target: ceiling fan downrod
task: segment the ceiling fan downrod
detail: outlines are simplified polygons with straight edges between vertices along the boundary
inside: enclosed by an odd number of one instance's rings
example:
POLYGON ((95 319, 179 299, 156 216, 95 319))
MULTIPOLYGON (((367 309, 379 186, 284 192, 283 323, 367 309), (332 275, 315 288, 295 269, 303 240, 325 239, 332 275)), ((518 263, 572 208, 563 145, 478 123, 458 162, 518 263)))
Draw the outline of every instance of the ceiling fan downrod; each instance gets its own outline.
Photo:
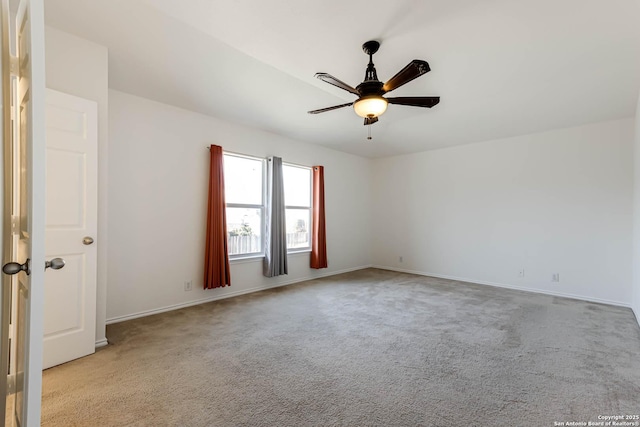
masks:
POLYGON ((362 47, 364 52, 369 55, 369 62, 366 70, 365 75, 364 81, 379 81, 377 77, 377 73, 374 64, 372 60, 373 55, 377 52, 380 46, 380 43, 374 40, 370 40, 372 41, 365 42, 362 47))

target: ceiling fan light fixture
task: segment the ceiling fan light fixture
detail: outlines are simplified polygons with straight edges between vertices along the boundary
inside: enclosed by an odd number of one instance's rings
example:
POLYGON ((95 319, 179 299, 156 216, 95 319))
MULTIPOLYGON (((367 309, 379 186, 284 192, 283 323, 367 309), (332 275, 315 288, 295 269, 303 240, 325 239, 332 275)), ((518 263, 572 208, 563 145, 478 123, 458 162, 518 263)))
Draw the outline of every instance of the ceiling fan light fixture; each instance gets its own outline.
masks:
POLYGON ((377 117, 381 115, 386 111, 388 103, 386 99, 381 96, 370 96, 366 97, 363 97, 357 100, 354 104, 354 109, 357 115, 364 118, 372 118, 377 117))

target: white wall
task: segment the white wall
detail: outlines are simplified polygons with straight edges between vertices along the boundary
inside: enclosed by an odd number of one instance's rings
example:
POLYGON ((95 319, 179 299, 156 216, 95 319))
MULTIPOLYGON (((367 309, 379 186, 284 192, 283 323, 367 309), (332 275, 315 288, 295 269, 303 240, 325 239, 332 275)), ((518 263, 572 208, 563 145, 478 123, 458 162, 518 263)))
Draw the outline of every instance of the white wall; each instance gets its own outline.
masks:
POLYGON ((570 296, 628 306, 631 298, 633 119, 597 124, 378 160, 374 161, 374 220, 373 263, 378 266, 449 278, 570 296), (554 284, 551 280, 553 273, 560 273, 560 282, 554 284), (519 269, 525 269, 525 277, 519 277, 519 269))
POLYGON ((116 321, 159 310, 222 297, 327 274, 361 268, 370 264, 370 240, 371 173, 370 160, 320 147, 293 141, 271 134, 119 92, 109 90, 109 237, 108 268, 109 283, 107 318, 116 321), (310 270, 308 254, 290 257, 290 274, 274 278, 263 278, 261 261, 233 263, 231 267, 232 286, 213 290, 202 290, 202 279, 209 153, 206 148, 213 143, 229 151, 262 157, 273 155, 282 157, 284 161, 307 165, 324 165, 329 270, 310 270), (185 292, 182 283, 193 279, 194 291, 185 292))
POLYGON ((638 103, 636 108, 634 144, 634 193, 633 244, 633 280, 632 284, 633 292, 633 299, 632 306, 637 320, 640 325, 640 96, 639 94, 638 103))
POLYGON ((98 110, 98 234, 95 238, 98 255, 97 300, 96 321, 96 345, 106 344, 105 332, 107 279, 107 200, 108 112, 108 53, 106 47, 88 41, 50 27, 45 27, 46 69, 46 87, 98 102, 98 110))

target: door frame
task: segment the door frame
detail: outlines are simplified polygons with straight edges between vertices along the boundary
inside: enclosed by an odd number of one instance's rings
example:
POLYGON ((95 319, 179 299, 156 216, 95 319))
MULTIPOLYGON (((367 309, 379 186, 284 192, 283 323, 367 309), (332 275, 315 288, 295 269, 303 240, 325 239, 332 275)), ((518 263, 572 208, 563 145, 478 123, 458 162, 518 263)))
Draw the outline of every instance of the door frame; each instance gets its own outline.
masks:
POLYGON ((30 323, 27 338, 26 394, 25 399, 26 410, 25 427, 40 426, 41 410, 44 296, 44 274, 45 252, 44 242, 45 230, 45 182, 46 178, 45 115, 45 68, 44 45, 45 36, 44 11, 44 0, 21 0, 21 7, 18 11, 18 18, 23 13, 30 13, 31 63, 31 125, 32 133, 31 142, 28 146, 31 150, 27 153, 31 161, 31 185, 30 192, 32 196, 31 205, 31 255, 32 265, 30 302, 27 315, 30 323))

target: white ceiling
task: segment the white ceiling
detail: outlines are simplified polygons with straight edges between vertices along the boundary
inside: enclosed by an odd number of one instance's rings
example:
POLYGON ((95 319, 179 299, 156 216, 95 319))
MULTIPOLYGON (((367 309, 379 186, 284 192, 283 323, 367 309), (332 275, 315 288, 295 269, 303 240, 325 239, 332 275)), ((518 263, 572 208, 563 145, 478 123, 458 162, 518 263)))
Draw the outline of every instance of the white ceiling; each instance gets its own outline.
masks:
POLYGON ((368 157, 377 157, 420 151, 633 116, 640 86, 640 0, 325 0, 318 2, 291 0, 45 0, 46 24, 109 47, 109 84, 111 88, 277 133, 297 140, 309 142, 368 157), (305 111, 353 101, 355 96, 313 78, 315 72, 327 72, 355 87, 363 79, 368 59, 361 49, 362 43, 373 38, 382 43, 374 59, 380 80, 385 81, 415 58, 429 61, 432 71, 393 92, 393 96, 441 96, 441 102, 433 110, 392 105, 372 128, 373 140, 366 141, 366 129, 350 107, 311 116, 305 111))

